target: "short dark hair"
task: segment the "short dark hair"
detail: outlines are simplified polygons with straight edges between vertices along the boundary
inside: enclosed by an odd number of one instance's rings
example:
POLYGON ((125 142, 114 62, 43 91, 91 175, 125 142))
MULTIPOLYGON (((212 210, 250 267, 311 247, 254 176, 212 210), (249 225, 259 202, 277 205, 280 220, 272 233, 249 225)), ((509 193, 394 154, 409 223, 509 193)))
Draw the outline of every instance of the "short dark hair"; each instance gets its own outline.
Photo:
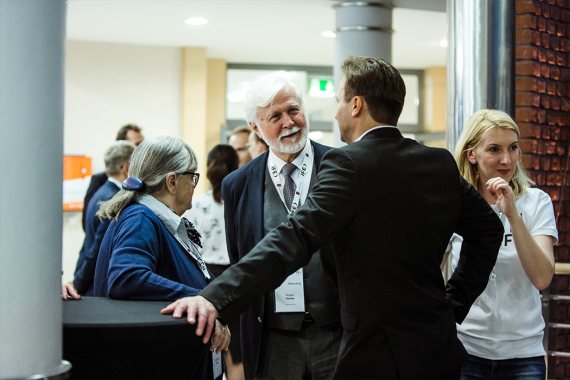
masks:
POLYGON ((127 135, 128 131, 133 131, 139 133, 141 133, 141 128, 138 126, 134 124, 126 124, 120 128, 117 134, 116 139, 117 141, 122 140, 127 140, 127 135))
POLYGON ((347 102, 355 96, 362 96, 366 101, 370 115, 376 122, 389 124, 396 126, 403 108, 406 91, 404 82, 398 70, 394 68, 391 64, 383 60, 369 57, 352 56, 346 59, 342 65, 342 71, 346 80, 344 90, 345 101, 347 102))
POLYGON ((235 150, 232 146, 225 144, 218 144, 209 151, 207 158, 207 177, 211 184, 213 189, 213 196, 216 202, 220 203, 222 201, 221 194, 221 189, 222 179, 230 173, 238 168, 239 164, 239 158, 235 150))

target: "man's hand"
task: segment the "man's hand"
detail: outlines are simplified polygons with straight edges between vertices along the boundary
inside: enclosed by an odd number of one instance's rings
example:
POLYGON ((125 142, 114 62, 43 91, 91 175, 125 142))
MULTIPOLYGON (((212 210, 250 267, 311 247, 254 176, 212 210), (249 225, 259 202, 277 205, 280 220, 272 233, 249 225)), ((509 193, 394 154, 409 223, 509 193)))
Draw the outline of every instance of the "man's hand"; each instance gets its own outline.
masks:
POLYGON ((67 282, 69 283, 62 283, 61 290, 61 296, 63 300, 67 300, 71 298, 72 299, 79 300, 81 297, 71 282, 67 282))
POLYGON ((161 314, 172 314, 174 318, 181 318, 186 312, 188 324, 196 324, 196 318, 197 320, 196 335, 203 336, 203 343, 207 345, 212 335, 212 331, 216 325, 216 318, 218 317, 218 313, 213 304, 201 296, 196 296, 194 297, 187 297, 177 300, 161 310, 161 314))

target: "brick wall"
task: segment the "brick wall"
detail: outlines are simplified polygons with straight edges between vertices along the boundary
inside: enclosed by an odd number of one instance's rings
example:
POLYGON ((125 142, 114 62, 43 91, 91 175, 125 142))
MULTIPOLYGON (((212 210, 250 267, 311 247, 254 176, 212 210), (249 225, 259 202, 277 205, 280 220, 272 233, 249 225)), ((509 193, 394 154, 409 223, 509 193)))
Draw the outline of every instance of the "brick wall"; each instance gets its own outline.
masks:
MULTIPOLYGON (((521 147, 524 153, 524 163, 536 185, 551 196, 554 204, 560 240, 555 249, 556 262, 570 262, 570 177, 567 173, 569 161, 570 115, 570 0, 515 0, 516 24, 515 113, 515 118, 521 129, 521 147)), ((551 329, 549 337, 549 350, 565 351, 570 353, 570 330, 551 329)), ((549 357, 549 378, 560 379, 570 379, 570 358, 557 358, 549 357)), ((553 302, 550 308, 550 319, 554 322, 570 323, 570 302, 553 302)), ((570 276, 556 275, 549 290, 551 294, 561 294, 570 295, 570 276)))

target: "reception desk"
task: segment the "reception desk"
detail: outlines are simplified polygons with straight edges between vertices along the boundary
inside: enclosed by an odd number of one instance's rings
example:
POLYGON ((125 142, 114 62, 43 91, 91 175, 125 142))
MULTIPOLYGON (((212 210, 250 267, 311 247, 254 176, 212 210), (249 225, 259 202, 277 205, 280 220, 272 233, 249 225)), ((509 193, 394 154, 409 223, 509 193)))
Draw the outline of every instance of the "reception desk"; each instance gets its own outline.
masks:
MULTIPOLYGON (((160 315, 160 311, 169 302, 143 301, 122 301, 99 297, 84 297, 81 301, 63 301, 63 358, 72 363, 71 379, 137 379, 202 379, 204 374, 196 373, 196 364, 203 355, 209 355, 200 339, 195 334, 195 328, 187 323, 185 319, 176 320, 169 316, 160 315)), ((207 379, 212 378, 212 364, 210 355, 208 374, 207 379)))

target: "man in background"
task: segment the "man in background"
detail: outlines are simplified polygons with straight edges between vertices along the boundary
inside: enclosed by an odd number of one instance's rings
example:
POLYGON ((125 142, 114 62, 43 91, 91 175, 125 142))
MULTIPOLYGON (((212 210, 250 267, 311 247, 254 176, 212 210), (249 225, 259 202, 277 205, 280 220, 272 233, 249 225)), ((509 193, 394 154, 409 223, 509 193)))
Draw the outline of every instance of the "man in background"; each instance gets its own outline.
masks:
MULTIPOLYGON (((95 193, 107 180, 107 176, 105 172, 101 172, 92 175, 84 200, 84 206, 82 216, 82 226, 84 231, 86 231, 86 208, 91 198, 95 193)), ((126 140, 137 146, 144 140, 144 136, 140 127, 134 124, 126 124, 119 129, 116 137, 116 141, 126 140)))
POLYGON ((256 132, 252 130, 249 134, 248 141, 248 150, 252 159, 256 158, 270 149, 263 139, 258 136, 256 132))
POLYGON ((239 167, 241 167, 250 161, 251 161, 252 157, 248 150, 248 140, 250 129, 246 126, 239 126, 232 130, 229 136, 228 143, 230 145, 235 149, 238 155, 239 159, 239 167))
POLYGON ((122 187, 122 182, 127 178, 130 158, 135 148, 133 144, 127 141, 115 141, 106 151, 104 157, 107 180, 94 194, 86 208, 86 230, 84 241, 78 257, 73 283, 73 288, 68 286, 62 295, 65 300, 68 296, 77 299, 79 295, 91 295, 93 290, 93 284, 95 268, 100 246, 109 224, 110 220, 102 220, 95 216, 99 208, 99 204, 112 198, 122 187))

